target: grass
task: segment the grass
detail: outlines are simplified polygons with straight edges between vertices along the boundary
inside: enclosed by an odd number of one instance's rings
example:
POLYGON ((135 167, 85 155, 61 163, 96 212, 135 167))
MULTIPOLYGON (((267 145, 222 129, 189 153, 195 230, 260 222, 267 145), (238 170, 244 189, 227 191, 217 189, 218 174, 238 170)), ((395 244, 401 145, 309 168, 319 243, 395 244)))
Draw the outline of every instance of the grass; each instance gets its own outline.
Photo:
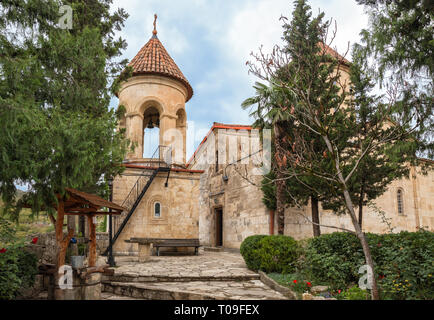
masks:
POLYGON ((24 238, 34 234, 38 234, 50 232, 54 231, 54 227, 46 214, 42 212, 37 216, 32 216, 31 210, 27 209, 23 209, 20 214, 17 226, 17 237, 24 238))
POLYGON ((304 276, 298 273, 287 274, 271 273, 267 275, 281 285, 289 288, 296 293, 298 298, 301 298, 302 294, 306 292, 310 292, 310 288, 315 285, 311 282, 313 281, 306 280, 304 276))

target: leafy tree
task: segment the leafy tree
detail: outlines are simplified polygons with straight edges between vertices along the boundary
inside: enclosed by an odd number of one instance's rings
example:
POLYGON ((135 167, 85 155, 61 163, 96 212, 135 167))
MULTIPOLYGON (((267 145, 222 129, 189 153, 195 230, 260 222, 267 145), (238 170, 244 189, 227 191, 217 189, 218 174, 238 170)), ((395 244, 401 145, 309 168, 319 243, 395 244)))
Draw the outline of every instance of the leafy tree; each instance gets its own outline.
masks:
MULTIPOLYGON (((363 215, 363 207, 383 194, 391 182, 404 176, 408 176, 410 169, 409 164, 415 165, 417 160, 416 154, 417 140, 408 139, 401 141, 396 141, 392 144, 385 144, 379 152, 367 153, 359 163, 358 168, 350 178, 351 182, 348 184, 352 202, 358 206, 358 220, 360 227, 362 227, 363 215)), ((356 45, 353 55, 350 71, 351 93, 347 100, 348 104, 354 112, 355 118, 353 125, 354 132, 357 138, 353 139, 354 148, 358 148, 364 139, 371 135, 374 130, 377 130, 380 135, 383 130, 381 126, 385 124, 381 114, 382 109, 378 107, 384 97, 375 95, 371 93, 376 85, 368 71, 364 70, 364 57, 356 45)), ((324 197, 322 204, 325 209, 329 209, 339 213, 345 213, 346 209, 338 194, 335 193, 334 196, 324 197)))
MULTIPOLYGON (((298 72, 297 70, 306 70, 311 68, 311 59, 318 60, 324 60, 324 56, 320 55, 321 48, 317 46, 321 39, 317 29, 322 27, 321 25, 324 14, 320 14, 317 18, 312 18, 306 2, 296 2, 293 18, 290 24, 284 23, 284 40, 286 44, 283 50, 288 54, 294 54, 298 51, 309 52, 310 56, 299 57, 295 58, 287 65, 283 66, 281 70, 276 72, 276 79, 273 79, 270 88, 258 82, 255 86, 257 97, 248 99, 242 105, 246 108, 261 101, 261 98, 267 100, 251 114, 258 119, 256 125, 267 123, 274 125, 275 137, 275 161, 273 165, 273 180, 268 176, 264 177, 262 188, 264 192, 264 202, 271 210, 275 206, 280 217, 281 207, 297 205, 301 206, 306 205, 310 199, 313 230, 314 236, 320 236, 320 227, 318 206, 322 192, 317 189, 330 188, 321 178, 296 170, 291 177, 287 177, 288 166, 293 166, 288 161, 284 153, 293 147, 295 135, 301 133, 300 128, 296 128, 293 121, 288 121, 288 115, 284 116, 288 109, 288 101, 293 101, 293 96, 287 96, 286 92, 278 89, 278 85, 274 87, 273 82, 280 83, 290 80, 287 76, 288 69, 298 72), (263 106, 272 105, 276 109, 281 109, 284 113, 280 116, 285 122, 270 121, 270 116, 279 115, 274 109, 264 111, 263 106), (275 193, 276 203, 269 203, 275 193), (275 189, 270 186, 272 180, 276 185, 275 189), (281 201, 285 204, 278 205, 281 201)), ((313 83, 310 94, 311 101, 318 101, 324 93, 322 83, 316 79, 305 79, 299 78, 298 81, 309 81, 313 83)), ((306 130, 303 135, 311 135, 312 146, 320 155, 326 148, 324 142, 315 138, 306 130)), ((283 230, 283 218, 280 218, 282 225, 279 230, 283 230)), ((323 165, 327 165, 328 160, 324 158, 323 165)))
POLYGON ((434 17, 434 5, 432 1, 426 0, 380 0, 376 1, 368 0, 356 0, 359 4, 364 5, 369 16, 369 24, 367 29, 362 30, 362 51, 366 56, 365 62, 373 61, 374 67, 378 70, 375 75, 381 84, 391 87, 397 87, 401 93, 401 103, 415 105, 424 119, 419 125, 426 129, 421 131, 421 135, 416 138, 424 144, 419 145, 419 154, 432 159, 434 155, 434 119, 433 115, 434 105, 434 26, 432 22, 434 17))
POLYGON ((114 32, 121 29, 127 16, 125 10, 110 11, 111 0, 69 1, 43 0, 4 0, 0 5, 0 150, 2 162, 0 168, 0 192, 3 200, 10 207, 14 204, 15 184, 19 182, 29 184, 29 191, 23 199, 16 204, 17 213, 24 202, 31 204, 33 214, 45 209, 56 227, 56 237, 59 253, 57 266, 64 264, 64 253, 75 230, 69 229, 67 236, 63 236, 63 204, 66 186, 102 194, 107 190, 105 179, 116 175, 122 171, 121 163, 128 149, 123 131, 116 131, 119 115, 109 108, 110 97, 118 89, 120 81, 131 74, 128 69, 118 78, 120 72, 125 69, 126 61, 119 61, 119 57, 127 45, 123 39, 114 37, 114 32), (73 11, 73 23, 71 30, 59 28, 60 5, 70 5, 73 11), (53 216, 56 208, 59 214, 53 216))
MULTIPOLYGON (((272 53, 268 55, 262 53, 255 55, 256 63, 249 63, 250 71, 259 78, 269 83, 268 90, 284 98, 281 108, 293 124, 290 131, 291 147, 282 152, 288 164, 287 178, 301 175, 320 178, 330 188, 319 188, 315 189, 324 197, 337 197, 350 216, 354 230, 344 230, 355 233, 361 244, 367 265, 374 271, 374 263, 368 243, 358 221, 352 196, 352 190, 358 189, 354 175, 361 177, 362 168, 361 164, 368 155, 375 159, 383 158, 393 160, 400 146, 415 151, 420 150, 424 146, 418 138, 424 134, 426 128, 423 124, 426 119, 426 114, 420 104, 413 105, 400 98, 400 92, 394 87, 388 89, 389 98, 369 105, 376 112, 371 115, 376 122, 366 126, 364 135, 360 134, 361 122, 355 108, 359 108, 360 104, 347 104, 348 84, 341 76, 341 71, 348 66, 348 62, 342 57, 330 50, 326 45, 329 33, 330 22, 322 22, 323 13, 313 20, 309 28, 291 29, 291 24, 285 24, 284 28, 289 38, 284 48, 275 47, 272 53), (322 152, 318 152, 321 145, 325 147, 322 152), (399 146, 392 150, 392 145, 399 146)), ((298 0, 295 6, 301 11, 311 11, 304 0, 298 0)), ((375 277, 373 277, 371 294, 373 299, 378 299, 378 291, 375 277)), ((334 31, 328 44, 334 40, 334 31)))
POLYGON ((285 128, 288 124, 289 117, 285 111, 284 102, 288 97, 280 90, 272 85, 269 87, 261 83, 257 82, 254 87, 256 91, 256 96, 246 99, 242 104, 242 108, 246 109, 257 103, 257 109, 251 113, 258 119, 254 124, 255 127, 264 128, 273 128, 272 136, 274 153, 274 157, 276 161, 272 162, 272 170, 277 178, 272 182, 275 183, 275 202, 274 204, 277 215, 278 233, 283 235, 284 231, 284 212, 286 204, 285 191, 285 182, 283 173, 285 168, 285 161, 282 153, 286 129, 285 128))

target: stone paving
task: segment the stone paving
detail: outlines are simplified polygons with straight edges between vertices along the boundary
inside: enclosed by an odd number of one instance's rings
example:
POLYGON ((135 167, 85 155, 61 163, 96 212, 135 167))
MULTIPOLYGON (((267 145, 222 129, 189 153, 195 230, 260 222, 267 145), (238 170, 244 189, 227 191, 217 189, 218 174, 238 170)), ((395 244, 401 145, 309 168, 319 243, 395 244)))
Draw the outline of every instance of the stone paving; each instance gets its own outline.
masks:
POLYGON ((247 269, 243 259, 239 253, 221 252, 209 252, 201 250, 199 256, 152 256, 151 260, 144 263, 138 263, 137 258, 129 257, 116 257, 117 266, 114 275, 104 279, 104 291, 114 295, 113 299, 119 295, 133 298, 150 299, 222 299, 239 300, 262 299, 286 299, 283 295, 262 283, 259 279, 259 274, 247 269))
POLYGON ((140 282, 141 277, 149 278, 153 277, 161 281, 164 279, 167 281, 190 281, 193 279, 201 280, 205 279, 214 280, 248 280, 259 279, 259 275, 256 273, 247 269, 243 259, 240 254, 225 252, 211 252, 203 251, 197 256, 190 255, 188 256, 152 256, 151 260, 143 263, 129 261, 125 262, 118 258, 117 264, 119 267, 115 268, 115 277, 127 277, 136 278, 135 282, 140 282))

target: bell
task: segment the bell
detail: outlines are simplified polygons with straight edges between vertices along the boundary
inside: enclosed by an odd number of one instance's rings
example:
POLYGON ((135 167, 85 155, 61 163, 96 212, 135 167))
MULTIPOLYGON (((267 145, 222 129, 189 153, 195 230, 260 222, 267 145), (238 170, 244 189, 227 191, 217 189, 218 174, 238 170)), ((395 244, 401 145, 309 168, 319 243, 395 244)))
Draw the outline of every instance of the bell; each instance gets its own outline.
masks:
POLYGON ((152 119, 150 119, 150 120, 147 127, 149 129, 153 129, 154 127, 153 122, 152 124, 152 119))

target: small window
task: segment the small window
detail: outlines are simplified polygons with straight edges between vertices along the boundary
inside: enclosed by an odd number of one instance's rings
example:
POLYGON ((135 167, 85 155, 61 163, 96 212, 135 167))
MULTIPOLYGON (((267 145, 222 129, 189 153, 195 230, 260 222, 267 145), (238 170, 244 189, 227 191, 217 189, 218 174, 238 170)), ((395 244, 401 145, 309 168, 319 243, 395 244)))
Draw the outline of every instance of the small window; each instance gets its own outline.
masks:
POLYGON ((154 217, 156 218, 160 218, 161 216, 161 204, 158 202, 157 201, 154 205, 154 217))
POLYGON ((215 172, 217 173, 219 170, 219 164, 218 166, 219 158, 218 151, 216 151, 215 154, 215 172))
POLYGON ((398 189, 397 194, 397 202, 398 214, 400 215, 404 215, 403 200, 403 193, 401 189, 398 189))

